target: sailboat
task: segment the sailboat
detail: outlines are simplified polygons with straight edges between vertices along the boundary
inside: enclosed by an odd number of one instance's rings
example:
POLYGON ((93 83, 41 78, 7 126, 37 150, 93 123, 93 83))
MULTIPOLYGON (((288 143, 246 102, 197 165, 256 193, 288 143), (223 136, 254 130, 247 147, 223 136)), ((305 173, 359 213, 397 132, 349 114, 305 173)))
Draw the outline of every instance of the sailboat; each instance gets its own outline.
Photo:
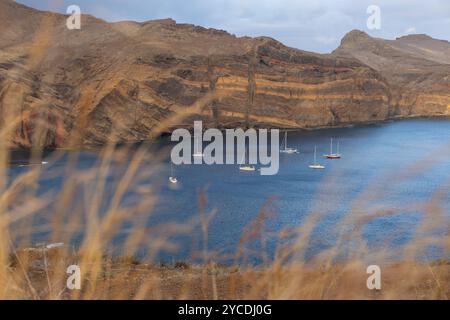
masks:
POLYGON ((335 153, 333 153, 333 138, 331 138, 330 149, 330 154, 325 154, 324 157, 328 159, 339 159, 341 158, 341 154, 339 152, 339 142, 338 140, 337 147, 337 152, 335 153))
POLYGON ((43 166, 48 164, 48 162, 46 161, 42 161, 39 163, 33 163, 23 164, 19 164, 18 167, 24 167, 39 166, 43 166))
POLYGON ((197 137, 195 140, 194 152, 193 157, 203 157, 203 154, 201 150, 201 144, 199 139, 197 137))
POLYGON ((317 148, 315 145, 314 152, 314 163, 311 165, 309 165, 309 168, 314 169, 325 169, 325 166, 322 165, 317 162, 317 148))
POLYGON ((173 164, 172 162, 170 163, 171 167, 171 173, 169 177, 169 182, 173 184, 177 184, 178 182, 178 181, 175 175, 174 176, 173 164))
POLYGON ((246 146, 243 159, 241 161, 241 165, 240 163, 239 170, 242 171, 248 171, 246 172, 252 171, 256 171, 256 170, 255 166, 248 164, 246 164, 247 154, 247 148, 246 146))
POLYGON ((287 131, 285 131, 284 142, 284 149, 283 147, 280 151, 280 153, 292 154, 297 153, 299 153, 298 150, 299 149, 293 148, 288 147, 287 140, 287 131))

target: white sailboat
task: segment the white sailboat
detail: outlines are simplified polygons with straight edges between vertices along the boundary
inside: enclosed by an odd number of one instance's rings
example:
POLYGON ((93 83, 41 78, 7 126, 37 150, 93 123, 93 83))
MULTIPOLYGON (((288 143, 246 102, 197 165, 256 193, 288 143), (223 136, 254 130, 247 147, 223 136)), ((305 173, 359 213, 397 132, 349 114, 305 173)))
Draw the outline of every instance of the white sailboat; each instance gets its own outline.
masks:
POLYGON ((314 152, 314 163, 311 165, 309 165, 309 168, 314 169, 325 169, 325 166, 322 165, 317 162, 317 148, 315 145, 314 152))
POLYGON ((178 182, 178 181, 175 175, 174 176, 173 164, 172 162, 170 163, 171 167, 171 173, 169 177, 169 182, 173 184, 177 184, 178 182))
POLYGON ((284 145, 282 149, 280 149, 280 153, 284 153, 289 154, 299 153, 298 150, 299 149, 293 148, 288 147, 287 140, 287 131, 285 131, 284 141, 284 145))
POLYGON ((201 145, 201 143, 199 139, 197 138, 195 138, 194 152, 193 157, 202 157, 204 156, 202 152, 201 145))
POLYGON ((20 167, 26 167, 39 166, 43 166, 48 164, 48 162, 46 161, 41 161, 41 163, 37 163, 21 164, 17 166, 20 167))
POLYGON ((339 152, 339 142, 338 140, 337 147, 337 152, 335 153, 333 153, 333 138, 331 138, 330 148, 330 152, 329 154, 325 154, 324 157, 328 159, 339 159, 341 158, 341 154, 339 152))
POLYGON ((256 170, 255 166, 248 164, 246 164, 247 152, 247 148, 245 148, 245 153, 244 151, 243 159, 241 161, 239 168, 240 171, 248 171, 246 172, 256 171, 256 170))

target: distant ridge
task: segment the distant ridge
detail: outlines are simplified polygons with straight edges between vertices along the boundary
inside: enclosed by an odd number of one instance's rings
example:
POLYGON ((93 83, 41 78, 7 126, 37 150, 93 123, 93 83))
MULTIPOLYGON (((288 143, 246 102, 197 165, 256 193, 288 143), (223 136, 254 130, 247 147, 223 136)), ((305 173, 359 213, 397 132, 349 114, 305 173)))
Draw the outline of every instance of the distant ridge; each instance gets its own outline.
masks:
POLYGON ((233 127, 240 126, 302 128, 317 128, 378 121, 399 117, 448 115, 450 107, 450 43, 422 35, 413 35, 391 40, 373 38, 359 30, 349 31, 333 54, 318 54, 288 47, 269 37, 237 37, 226 31, 179 23, 172 19, 153 20, 140 23, 129 21, 109 23, 91 16, 82 16, 82 30, 68 30, 65 24, 66 16, 32 9, 8 0, 0 0, 0 128, 15 116, 22 120, 7 142, 14 146, 28 147, 37 143, 48 146, 68 146, 75 132, 82 134, 80 144, 102 144, 112 137, 119 142, 131 142, 147 139, 159 125, 177 114, 190 113, 191 106, 202 100, 202 107, 189 116, 168 123, 166 130, 181 126, 191 127, 194 119, 203 119, 205 126, 233 127), (44 135, 36 136, 36 119, 42 119, 49 125, 44 135))

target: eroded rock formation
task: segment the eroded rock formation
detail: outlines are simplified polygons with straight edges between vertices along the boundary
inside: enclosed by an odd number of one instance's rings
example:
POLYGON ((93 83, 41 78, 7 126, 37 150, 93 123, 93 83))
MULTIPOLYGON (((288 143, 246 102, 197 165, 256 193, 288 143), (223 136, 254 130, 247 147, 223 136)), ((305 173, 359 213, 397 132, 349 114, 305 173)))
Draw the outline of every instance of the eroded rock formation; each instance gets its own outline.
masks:
POLYGON ((171 19, 150 21, 142 23, 130 22, 109 23, 83 14, 81 30, 67 30, 66 16, 34 10, 9 0, 0 0, 0 95, 1 127, 18 121, 8 133, 7 140, 11 145, 28 147, 32 145, 61 146, 91 143, 104 143, 110 139, 121 142, 139 141, 175 127, 192 126, 193 119, 203 118, 206 126, 235 127, 256 126, 302 128, 314 128, 384 120, 397 116, 448 115, 450 102, 449 44, 423 36, 389 41, 375 39, 356 31, 350 33, 343 39, 341 47, 332 54, 317 54, 287 47, 272 38, 237 37, 224 31, 177 23, 171 19), (427 49, 430 45, 435 49, 431 59, 427 49), (47 125, 38 130, 40 122, 47 125))

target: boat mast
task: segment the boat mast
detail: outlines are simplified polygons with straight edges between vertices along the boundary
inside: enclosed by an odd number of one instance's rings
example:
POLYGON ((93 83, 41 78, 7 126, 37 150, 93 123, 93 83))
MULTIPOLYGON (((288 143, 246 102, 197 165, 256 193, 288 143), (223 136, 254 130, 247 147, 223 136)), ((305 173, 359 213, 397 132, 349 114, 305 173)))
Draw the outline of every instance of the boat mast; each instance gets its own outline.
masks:
POLYGON ((317 147, 315 145, 314 154, 314 164, 316 165, 317 164, 316 155, 316 151, 317 147))
POLYGON ((246 165, 250 162, 248 161, 249 155, 249 151, 250 150, 246 149, 250 147, 250 142, 248 146, 246 144, 245 147, 245 165, 246 165))
POLYGON ((245 145, 244 149, 244 153, 242 158, 240 164, 241 167, 246 165, 247 163, 247 146, 245 145))
POLYGON ((285 138, 284 149, 287 150, 287 131, 285 131, 285 138))

